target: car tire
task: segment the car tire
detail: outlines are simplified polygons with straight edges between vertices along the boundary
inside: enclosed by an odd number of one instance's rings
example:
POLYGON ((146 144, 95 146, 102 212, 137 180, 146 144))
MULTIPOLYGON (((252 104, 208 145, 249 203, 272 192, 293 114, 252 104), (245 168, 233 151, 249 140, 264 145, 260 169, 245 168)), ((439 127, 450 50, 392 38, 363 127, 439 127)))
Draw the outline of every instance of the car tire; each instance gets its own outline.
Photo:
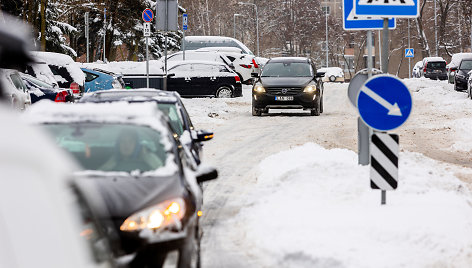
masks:
POLYGON ((227 86, 222 86, 217 90, 216 95, 216 97, 219 98, 229 98, 233 97, 233 93, 231 89, 227 86))
POLYGON ((330 83, 331 82, 335 82, 336 81, 336 77, 333 75, 332 74, 329 78, 330 83))
POLYGON ((252 110, 252 115, 255 116, 261 116, 262 114, 262 113, 261 109, 255 108, 253 105, 252 110))

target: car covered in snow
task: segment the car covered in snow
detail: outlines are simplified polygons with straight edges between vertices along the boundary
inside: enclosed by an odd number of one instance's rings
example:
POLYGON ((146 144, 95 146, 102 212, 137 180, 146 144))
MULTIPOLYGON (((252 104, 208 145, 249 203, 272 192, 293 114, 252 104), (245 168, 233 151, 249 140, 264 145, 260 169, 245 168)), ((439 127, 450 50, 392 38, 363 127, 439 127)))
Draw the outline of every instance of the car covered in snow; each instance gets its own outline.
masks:
POLYGON ((423 65, 423 61, 420 61, 416 63, 413 68, 412 73, 412 77, 414 78, 418 78, 422 77, 423 65))
POLYGON ((122 89, 126 86, 122 78, 122 75, 117 75, 111 72, 106 71, 98 69, 93 69, 81 68, 81 69, 85 75, 85 93, 93 92, 101 90, 122 89))
MULTIPOLYGON (((54 76, 54 78, 60 88, 67 88, 72 90, 75 98, 78 99, 83 95, 84 91, 85 76, 77 63, 75 63, 71 57, 67 55, 59 53, 47 52, 39 52, 31 52, 34 58, 38 59, 38 60, 47 64, 54 76)), ((29 74, 40 79, 37 75, 37 73, 26 73, 29 74)))
POLYGON ((0 69, 0 82, 3 89, 3 93, 6 97, 8 101, 14 109, 20 110, 24 110, 30 106, 32 102, 31 101, 31 97, 27 87, 23 81, 18 71, 9 69, 0 69))
POLYGON ((425 78, 444 80, 448 79, 447 78, 447 74, 446 67, 447 63, 443 58, 439 57, 427 57, 423 59, 423 69, 422 74, 425 78))
POLYGON ((58 145, 70 154, 80 163, 82 170, 75 173, 75 177, 85 189, 88 186, 96 188, 105 203, 105 207, 92 207, 97 210, 100 221, 103 225, 116 231, 120 239, 112 240, 112 247, 117 258, 130 260, 130 267, 161 267, 165 264, 181 267, 198 267, 200 258, 200 233, 199 218, 202 205, 202 193, 199 183, 217 178, 216 169, 200 167, 197 171, 189 164, 181 144, 174 136, 166 117, 160 112, 155 103, 135 103, 119 102, 117 103, 84 103, 73 105, 40 103, 32 109, 30 120, 39 124, 53 136, 58 145))
POLYGON ((226 64, 208 61, 190 61, 177 61, 169 63, 168 72, 168 90, 177 92, 183 97, 212 97, 223 98, 242 97, 242 85, 239 75, 230 69, 226 64))
POLYGON ((146 102, 156 102, 159 110, 165 114, 168 118, 173 131, 179 138, 182 144, 186 147, 187 151, 192 157, 197 165, 201 163, 202 147, 202 142, 210 140, 214 137, 212 132, 201 130, 195 130, 192 121, 178 93, 171 91, 165 91, 150 89, 135 89, 133 90, 116 90, 98 91, 91 94, 87 94, 78 102, 83 103, 100 103, 124 101, 133 103, 146 102))
POLYGON ((341 68, 337 67, 328 67, 326 68, 322 68, 317 70, 317 73, 324 76, 323 79, 324 82, 343 82, 345 81, 344 76, 344 72, 341 68))
POLYGON ((462 59, 467 58, 472 58, 472 53, 455 53, 457 54, 453 54, 450 62, 446 67, 448 76, 448 80, 450 84, 454 84, 454 79, 455 73, 462 59))
POLYGON ((315 66, 311 59, 296 57, 284 57, 280 58, 272 58, 264 67, 260 76, 253 86, 252 93, 252 116, 260 116, 264 113, 268 113, 270 109, 299 109, 310 110, 311 115, 318 116, 323 112, 323 83, 320 78, 323 76, 317 74, 315 66))
POLYGON ((34 103, 44 99, 50 100, 56 102, 74 102, 74 97, 71 89, 62 89, 58 88, 53 85, 46 82, 40 80, 32 76, 20 72, 20 75, 27 88, 31 98, 31 102, 34 103))
POLYGON ((454 80, 454 89, 457 91, 462 91, 467 90, 469 77, 470 76, 470 72, 472 69, 472 56, 468 58, 467 57, 463 58, 458 65, 458 67, 453 67, 455 68, 451 69, 455 71, 454 80))

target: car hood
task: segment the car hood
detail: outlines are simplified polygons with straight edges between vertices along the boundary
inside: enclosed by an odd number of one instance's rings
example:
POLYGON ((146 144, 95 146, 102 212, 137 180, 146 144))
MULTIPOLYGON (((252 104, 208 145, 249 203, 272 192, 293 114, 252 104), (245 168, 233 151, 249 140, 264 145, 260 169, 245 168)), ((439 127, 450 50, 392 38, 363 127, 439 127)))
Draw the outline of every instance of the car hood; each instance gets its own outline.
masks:
POLYGON ((145 208, 175 197, 183 196, 184 191, 184 187, 179 177, 179 173, 168 177, 146 177, 124 176, 100 176, 94 175, 80 176, 76 176, 76 181, 78 185, 88 193, 87 199, 92 200, 90 203, 98 217, 103 219, 110 218, 115 219, 126 218, 138 211, 145 208))
POLYGON ((303 87, 309 84, 313 79, 312 77, 261 77, 260 81, 261 81, 263 87, 269 87, 267 88, 274 87, 303 87))

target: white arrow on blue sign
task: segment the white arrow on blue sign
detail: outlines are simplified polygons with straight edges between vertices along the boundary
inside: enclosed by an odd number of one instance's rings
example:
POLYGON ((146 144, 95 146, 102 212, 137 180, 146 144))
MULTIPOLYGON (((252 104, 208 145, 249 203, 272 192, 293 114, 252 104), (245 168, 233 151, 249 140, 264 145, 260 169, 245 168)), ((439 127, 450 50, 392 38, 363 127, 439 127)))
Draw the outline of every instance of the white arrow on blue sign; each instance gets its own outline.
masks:
POLYGON ((379 18, 415 18, 419 16, 419 0, 354 0, 354 6, 355 14, 359 16, 373 16, 379 18))
POLYGON ((183 30, 188 30, 188 14, 183 14, 183 30))
MULTIPOLYGON (((356 16, 354 13, 354 9, 353 0, 343 0, 343 26, 345 30, 370 30, 383 29, 383 19, 372 19, 372 17, 366 16, 356 16)), ((396 25, 395 19, 389 19, 389 29, 395 29, 396 25)))
POLYGON ((360 90, 357 100, 359 114, 364 122, 370 127, 379 131, 389 131, 398 128, 407 121, 411 113, 413 103, 411 93, 403 82, 399 79, 393 76, 387 75, 377 75, 368 80, 360 90))
POLYGON ((409 48, 405 49, 405 58, 414 58, 414 49, 412 48, 409 48))

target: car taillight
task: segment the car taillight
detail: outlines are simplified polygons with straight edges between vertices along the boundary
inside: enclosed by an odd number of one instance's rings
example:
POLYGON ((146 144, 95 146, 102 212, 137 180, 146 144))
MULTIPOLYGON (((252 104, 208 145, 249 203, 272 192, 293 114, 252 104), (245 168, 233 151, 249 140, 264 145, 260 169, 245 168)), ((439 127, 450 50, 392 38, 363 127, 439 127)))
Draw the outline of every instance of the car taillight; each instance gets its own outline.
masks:
POLYGON ((235 79, 236 83, 241 83, 241 80, 239 76, 235 76, 235 79))
POLYGON ((55 102, 66 102, 66 96, 68 95, 66 91, 60 91, 62 92, 58 92, 56 95, 55 102))
POLYGON ((80 88, 78 83, 74 82, 72 84, 71 82, 70 88, 74 94, 79 94, 80 92, 80 88))
POLYGON ((252 62, 254 66, 254 68, 259 68, 259 66, 256 62, 255 59, 252 59, 252 62))
POLYGON ((240 66, 247 69, 251 69, 252 67, 252 65, 250 65, 240 64, 240 66))

